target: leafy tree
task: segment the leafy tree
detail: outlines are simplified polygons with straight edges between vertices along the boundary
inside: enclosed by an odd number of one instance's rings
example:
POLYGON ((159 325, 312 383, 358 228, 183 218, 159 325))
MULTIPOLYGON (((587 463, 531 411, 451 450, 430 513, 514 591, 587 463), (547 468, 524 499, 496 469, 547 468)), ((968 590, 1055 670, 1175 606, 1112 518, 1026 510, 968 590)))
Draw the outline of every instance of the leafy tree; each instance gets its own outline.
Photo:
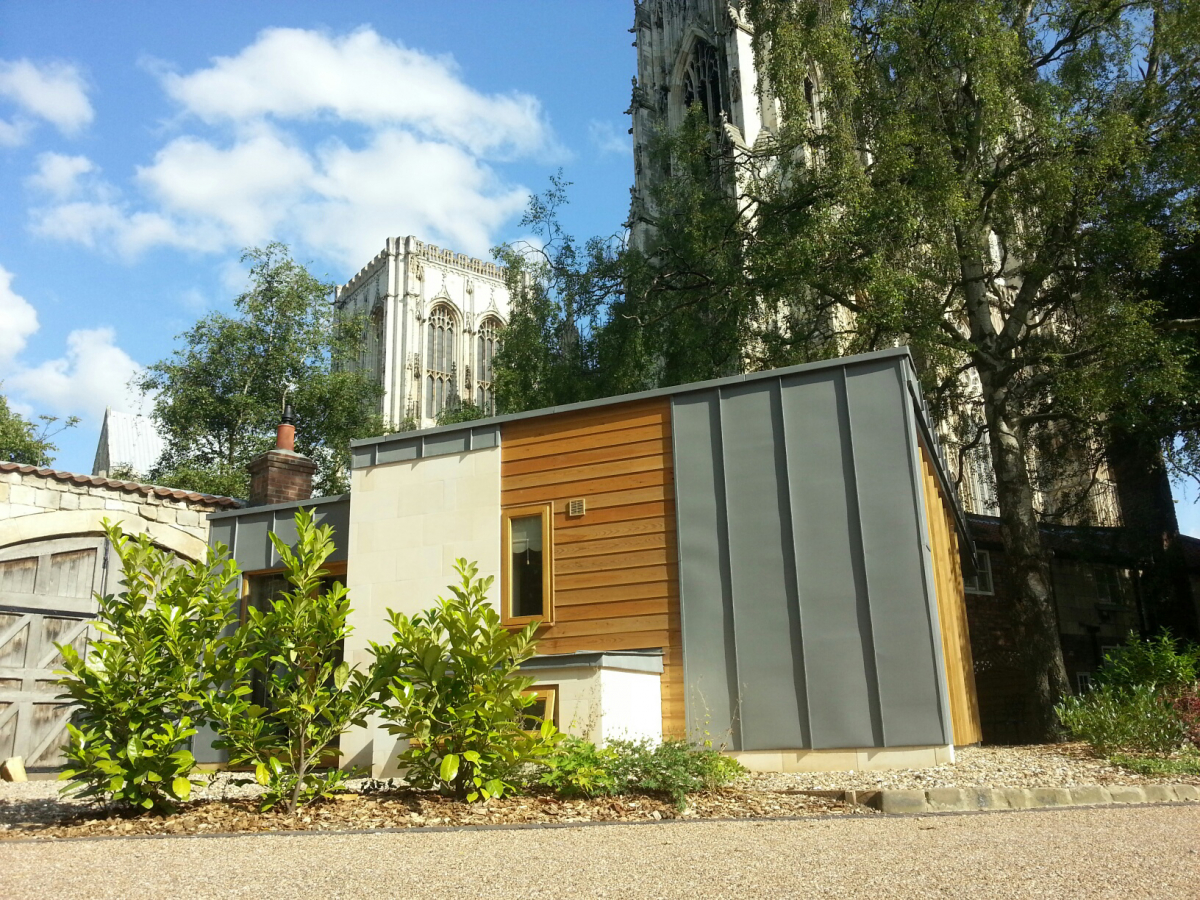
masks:
POLYGON ((73 416, 68 417, 59 428, 52 430, 59 418, 42 414, 39 418, 42 424, 40 428, 10 409, 7 398, 0 393, 0 460, 38 466, 49 466, 54 460, 53 454, 58 449, 49 439, 59 432, 77 425, 80 418, 73 416))
POLYGON ((495 391, 499 412, 514 412, 569 403, 604 395, 596 357, 595 332, 603 323, 609 301, 622 284, 618 250, 611 241, 592 239, 583 248, 563 229, 558 216, 568 201, 569 184, 559 171, 544 194, 531 196, 519 227, 529 230, 535 241, 501 245, 494 254, 505 267, 511 297, 510 316, 495 363, 495 391))
POLYGON ((226 653, 223 631, 232 623, 234 596, 229 587, 237 572, 222 547, 210 549, 206 560, 186 564, 154 546, 145 534, 131 541, 118 526, 105 521, 105 531, 121 565, 124 589, 116 595, 97 596, 98 610, 95 624, 101 636, 81 655, 72 644, 56 645, 64 660, 62 677, 57 683, 77 706, 69 725, 68 766, 60 777, 72 783, 64 790, 146 809, 165 809, 190 797, 194 759, 186 744, 202 717, 201 699, 213 687, 226 653))
POLYGON ((1040 540, 1037 493, 1065 479, 1084 480, 1099 460, 1113 410, 1131 413, 1153 395, 1177 402, 1190 392, 1180 344, 1158 328, 1160 307, 1124 276, 1157 267, 1160 244, 1147 207, 1170 211, 1195 194, 1193 172, 1172 172, 1164 157, 1194 137, 1200 15, 1193 4, 1166 2, 955 2, 927 4, 898 0, 854 4, 755 0, 749 4, 763 83, 772 85, 787 116, 774 157, 779 168, 807 147, 816 163, 792 177, 778 171, 754 184, 760 226, 748 251, 750 272, 791 273, 804 301, 826 302, 854 317, 854 344, 865 349, 901 339, 914 345, 937 415, 972 428, 962 373, 973 370, 981 388, 976 421, 988 434, 1006 552, 1012 570, 1034 702, 1027 715, 1033 738, 1055 733, 1054 703, 1069 690, 1061 656, 1048 565, 1040 540), (815 115, 806 114, 805 80, 814 62, 822 77, 815 115))
POLYGON ((437 426, 456 424, 476 420, 485 417, 484 409, 469 401, 462 401, 456 397, 437 414, 436 421, 437 426))
POLYGON ((514 776, 525 764, 546 756, 558 738, 552 722, 544 720, 538 732, 525 732, 524 711, 536 698, 525 693, 535 679, 519 676, 519 665, 534 654, 536 622, 512 633, 502 625, 498 614, 485 598, 493 578, 478 579, 476 565, 461 558, 454 563, 461 580, 433 609, 411 617, 389 610, 389 620, 394 630, 392 646, 373 645, 380 671, 391 673, 386 689, 391 701, 380 709, 390 732, 411 742, 399 757, 408 781, 418 787, 436 788, 468 801, 498 797, 513 789, 514 776))
POLYGON ((317 798, 327 796, 342 785, 349 774, 335 766, 318 775, 315 770, 326 757, 339 753, 332 744, 352 725, 362 725, 380 686, 375 667, 367 674, 341 660, 344 641, 352 628, 346 623, 351 610, 345 586, 328 583, 323 565, 333 550, 332 527, 315 525, 313 511, 301 509, 295 515, 297 538, 295 552, 273 532, 269 536, 279 554, 292 588, 273 597, 266 609, 248 607, 246 620, 230 641, 231 666, 227 672, 228 686, 206 698, 205 713, 216 722, 221 736, 213 745, 228 750, 231 765, 254 764, 257 782, 265 786, 264 809, 285 801, 290 813, 317 798), (262 703, 254 702, 256 684, 262 703))
POLYGON ((253 457, 270 448, 286 400, 292 404, 299 420, 295 449, 318 462, 317 489, 326 494, 347 490, 349 440, 385 432, 384 420, 375 412, 382 390, 367 374, 352 364, 358 352, 362 321, 337 317, 329 300, 330 288, 292 260, 285 245, 273 243, 264 248, 246 250, 241 260, 250 264, 251 287, 235 300, 236 314, 210 313, 181 336, 183 344, 173 355, 150 366, 137 383, 143 392, 154 396, 154 416, 167 446, 151 478, 158 483, 221 495, 246 496, 250 485, 246 466, 253 457))

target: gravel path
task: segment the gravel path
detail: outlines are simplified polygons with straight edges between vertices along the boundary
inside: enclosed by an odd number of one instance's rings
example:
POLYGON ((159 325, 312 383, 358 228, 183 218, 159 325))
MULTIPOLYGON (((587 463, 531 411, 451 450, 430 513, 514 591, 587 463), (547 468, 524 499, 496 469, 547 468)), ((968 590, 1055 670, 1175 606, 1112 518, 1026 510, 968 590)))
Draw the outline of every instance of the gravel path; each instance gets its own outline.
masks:
POLYGON ((12 900, 95 898, 228 898, 233 897, 354 898, 375 896, 437 898, 675 898, 744 897, 999 898, 1196 898, 1200 875, 1200 809, 1187 807, 1128 807, 916 817, 863 817, 751 823, 680 823, 548 829, 395 834, 276 836, 23 842, 0 845, 0 895, 12 900))
POLYGON ((741 781, 740 786, 762 790, 827 790, 924 789, 951 787, 999 787, 1020 788, 1104 785, 1131 785, 1157 783, 1200 783, 1200 776, 1148 777, 1112 766, 1090 755, 1082 743, 1015 747, 969 747, 957 751, 955 763, 929 768, 849 772, 752 774, 741 781))
MULTIPOLYGON (((931 768, 851 772, 750 774, 735 785, 744 789, 762 791, 823 790, 924 789, 947 787, 1001 787, 1020 788, 1192 782, 1200 785, 1200 777, 1145 777, 1107 764, 1090 756, 1083 744, 1066 744, 1017 747, 977 747, 958 750, 956 762, 931 768)), ((15 822, 53 822, 79 809, 80 802, 59 797, 60 782, 39 780, 22 783, 0 782, 0 831, 15 822)), ((232 799, 257 796, 261 790, 257 785, 235 786, 230 781, 237 776, 221 773, 209 786, 193 792, 198 799, 232 799)), ((367 781, 359 779, 347 783, 355 791, 367 781)))

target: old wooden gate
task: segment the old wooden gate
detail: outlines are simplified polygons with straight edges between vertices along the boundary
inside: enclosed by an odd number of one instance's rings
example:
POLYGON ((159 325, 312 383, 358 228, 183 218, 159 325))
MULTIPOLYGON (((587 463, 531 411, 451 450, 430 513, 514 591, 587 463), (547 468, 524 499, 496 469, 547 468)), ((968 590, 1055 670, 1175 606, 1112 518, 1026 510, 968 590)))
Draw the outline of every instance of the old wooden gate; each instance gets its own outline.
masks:
POLYGON ((26 767, 50 767, 62 765, 61 748, 67 743, 66 723, 71 709, 59 697, 54 672, 63 662, 55 644, 72 644, 83 653, 95 611, 94 591, 105 591, 107 541, 101 536, 60 538, 0 548, 0 761, 11 756, 24 756, 26 767))

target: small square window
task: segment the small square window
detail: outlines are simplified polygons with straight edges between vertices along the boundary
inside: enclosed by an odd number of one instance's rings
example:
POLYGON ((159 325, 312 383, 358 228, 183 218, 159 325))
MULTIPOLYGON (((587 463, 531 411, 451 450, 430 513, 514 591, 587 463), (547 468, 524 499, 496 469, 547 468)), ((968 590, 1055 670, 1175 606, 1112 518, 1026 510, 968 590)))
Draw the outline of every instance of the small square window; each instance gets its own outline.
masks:
POLYGON ((1077 693, 1082 694, 1090 690, 1093 686, 1092 674, 1088 672, 1077 672, 1076 676, 1077 684, 1077 693))
POLYGON ((976 565, 976 575, 964 578, 964 585, 966 593, 983 594, 993 594, 994 592, 991 563, 990 562, 990 553, 985 550, 977 550, 975 555, 976 565))
POLYGON ((533 621, 552 622, 552 513, 550 504, 505 510, 502 514, 502 620, 505 624, 524 625, 533 621))
POLYGON ((558 725, 557 685, 543 685, 532 688, 524 693, 535 696, 535 702, 524 709, 521 718, 523 730, 532 732, 540 730, 543 721, 549 720, 557 729, 558 725))

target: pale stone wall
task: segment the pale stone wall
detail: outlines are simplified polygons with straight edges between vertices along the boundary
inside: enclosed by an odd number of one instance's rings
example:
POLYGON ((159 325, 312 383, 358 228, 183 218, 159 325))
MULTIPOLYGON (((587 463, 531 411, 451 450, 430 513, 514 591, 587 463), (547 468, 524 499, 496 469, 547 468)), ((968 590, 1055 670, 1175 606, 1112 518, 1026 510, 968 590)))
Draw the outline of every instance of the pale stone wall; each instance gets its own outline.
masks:
MULTIPOLYGON (((353 609, 349 624, 354 628, 345 645, 345 660, 365 669, 370 663, 369 642, 390 642, 391 632, 387 622, 387 609, 411 615, 429 607, 457 577, 452 566, 459 557, 478 563, 480 577, 491 575, 497 580, 489 593, 493 602, 499 591, 500 557, 500 452, 498 447, 353 470, 349 529, 347 582, 353 609)), ((393 774, 398 742, 371 719, 365 729, 354 729, 342 738, 344 765, 370 767, 376 776, 393 774)))
POLYGON ((218 507, 210 503, 175 499, 93 482, 91 478, 81 483, 47 474, 48 470, 0 472, 0 547, 61 536, 102 533, 102 519, 121 522, 126 532, 133 534, 147 533, 159 544, 189 558, 198 558, 205 553, 208 535, 207 515, 218 507))

